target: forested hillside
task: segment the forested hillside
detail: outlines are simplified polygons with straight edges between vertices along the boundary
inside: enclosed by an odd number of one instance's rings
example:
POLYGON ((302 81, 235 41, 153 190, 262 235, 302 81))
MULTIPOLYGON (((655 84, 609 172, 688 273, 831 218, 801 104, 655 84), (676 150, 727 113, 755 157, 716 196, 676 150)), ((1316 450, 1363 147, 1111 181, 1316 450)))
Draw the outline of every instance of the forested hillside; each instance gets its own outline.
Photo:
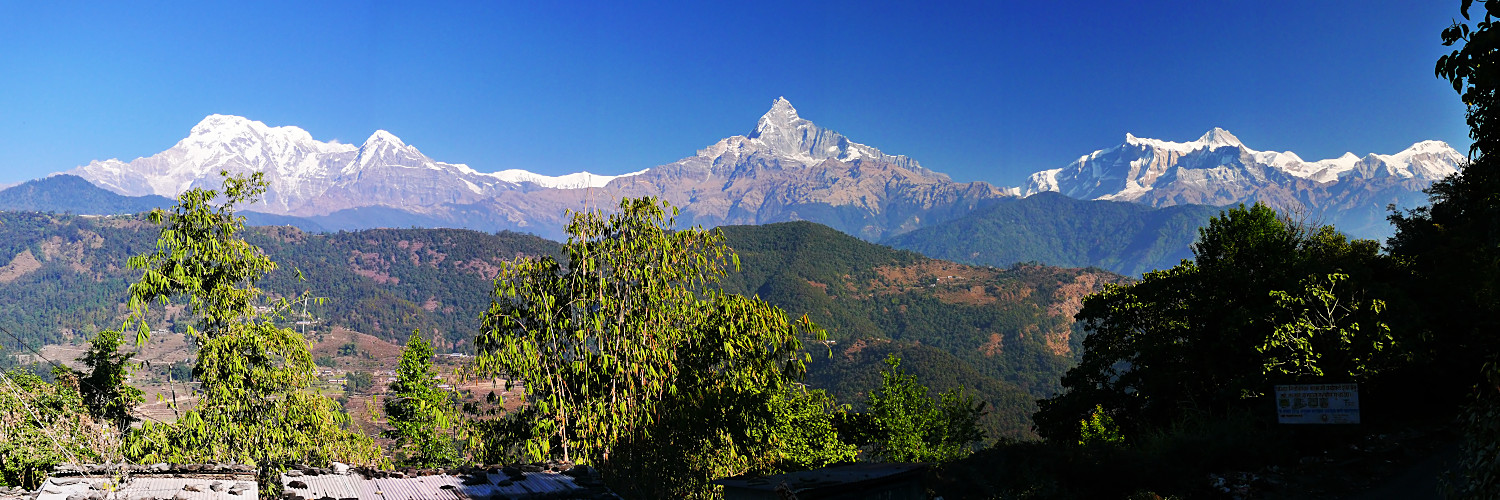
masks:
POLYGON ((125 196, 102 189, 75 175, 55 175, 26 182, 0 191, 0 210, 26 210, 81 214, 116 214, 137 213, 170 206, 173 200, 158 195, 140 196, 125 196))
MULTIPOLYGON (((126 270, 125 262, 129 255, 149 250, 155 241, 155 229, 134 218, 98 218, 28 212, 0 212, 0 261, 6 264, 0 268, 0 326, 17 335, 33 347, 85 338, 100 329, 117 326, 123 311, 123 296, 133 278, 126 270)), ((14 338, 0 337, 5 352, 21 350, 14 338)))
MULTIPOLYGON (((817 224, 801 222, 724 228, 728 244, 740 253, 742 266, 722 282, 727 291, 756 294, 796 315, 805 314, 829 330, 831 353, 818 344, 809 382, 831 390, 843 402, 858 403, 879 381, 880 360, 889 352, 908 359, 905 366, 936 391, 965 386, 993 406, 986 423, 991 433, 1027 434, 1034 400, 1056 392, 1060 375, 1075 362, 1081 340, 1071 320, 1082 296, 1123 278, 1106 272, 1031 266, 1003 269, 959 265, 871 244, 817 224)), ((431 336, 438 351, 471 352, 480 314, 489 306, 493 277, 501 261, 521 255, 555 254, 560 248, 555 242, 517 233, 489 234, 455 229, 388 229, 312 234, 288 227, 263 227, 252 230, 247 239, 266 250, 280 267, 260 283, 272 296, 293 297, 303 292, 328 300, 304 305, 311 325, 313 333, 335 324, 398 343, 415 328, 431 336)), ((9 212, 0 214, 0 252, 11 264, 0 268, 0 323, 32 344, 80 342, 100 329, 120 326, 128 284, 139 277, 124 263, 128 256, 153 249, 156 227, 133 216, 93 217, 9 212)), ((11 339, 5 350, 18 351, 11 339)))
POLYGON ((741 271, 725 279, 725 288, 731 292, 754 293, 792 314, 804 314, 829 329, 831 356, 815 355, 809 378, 813 385, 827 388, 843 401, 857 401, 879 383, 879 360, 894 352, 935 391, 965 386, 993 405, 987 423, 991 431, 1015 435, 1027 434, 1035 399, 1057 392, 1061 374, 1074 364, 1083 337, 1072 321, 1083 297, 1125 278, 1105 271, 1019 264, 1005 269, 957 264, 865 242, 823 226, 802 221, 758 226, 730 226, 722 229, 741 259, 741 271))
MULTIPOLYGON (((307 306, 308 314, 322 325, 335 324, 397 341, 416 327, 436 334, 443 349, 462 349, 472 341, 478 315, 486 306, 497 262, 520 255, 536 255, 556 251, 557 244, 533 236, 510 233, 491 234, 449 229, 375 230, 318 234, 287 227, 265 227, 250 231, 249 240, 263 248, 280 266, 260 284, 274 296, 292 297, 304 291, 328 300, 307 306)), ((85 217, 29 212, 0 212, 0 258, 10 262, 0 269, 0 323, 32 344, 77 341, 100 329, 116 327, 123 317, 126 288, 139 276, 125 265, 128 257, 153 249, 158 228, 134 216, 85 217)))
POLYGON ((1219 212, 1218 208, 1201 205, 1178 205, 1160 208, 1127 202, 1074 199, 1054 192, 1044 192, 1025 198, 994 201, 956 219, 893 237, 884 242, 892 246, 915 251, 934 258, 979 265, 1008 266, 1017 262, 1038 262, 1055 266, 1093 266, 1132 276, 1156 269, 1168 269, 1191 255, 1190 246, 1196 236, 1196 229, 1219 212))
POLYGON ((264 282, 266 288, 279 295, 292 296, 303 291, 328 299, 321 305, 312 305, 310 311, 320 320, 399 343, 416 328, 433 337, 438 351, 469 351, 478 326, 477 318, 489 305, 492 280, 501 261, 523 255, 536 256, 558 252, 558 244, 534 236, 508 232, 490 234, 458 229, 385 229, 319 234, 283 227, 259 227, 248 240, 265 249, 282 267, 264 282), (299 282, 293 268, 300 270, 305 281, 299 282))

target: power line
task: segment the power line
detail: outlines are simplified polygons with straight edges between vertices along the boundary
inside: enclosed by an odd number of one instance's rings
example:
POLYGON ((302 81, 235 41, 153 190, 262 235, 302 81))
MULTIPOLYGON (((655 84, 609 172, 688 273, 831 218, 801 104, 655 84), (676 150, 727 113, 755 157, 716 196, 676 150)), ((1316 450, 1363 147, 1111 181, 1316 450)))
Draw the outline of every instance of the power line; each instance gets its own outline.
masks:
MULTIPOLYGON (((34 348, 29 345, 18 336, 0 324, 0 331, 2 331, 15 340, 21 346, 32 352, 37 358, 47 362, 55 368, 60 370, 65 369, 62 365, 46 357, 34 348)), ((81 378, 78 378, 79 383, 88 385, 92 388, 97 391, 103 392, 102 388, 89 383, 81 378)), ((167 423, 143 413, 139 413, 140 416, 161 424, 167 423)))
POLYGON ((14 385, 8 376, 0 371, 0 380, 4 380, 7 386, 11 387, 15 392, 17 399, 21 404, 38 424, 38 429, 62 452, 66 454, 76 463, 81 464, 77 457, 53 435, 48 430, 40 416, 22 397, 23 391, 14 385))
MULTIPOLYGON (((81 465, 84 463, 76 455, 59 441, 56 436, 50 433, 37 412, 31 408, 24 399, 23 393, 4 372, 0 372, 0 379, 4 380, 6 384, 14 390, 18 401, 38 423, 38 429, 63 453, 67 454, 74 464, 81 465)), ((62 368, 58 363, 46 357, 28 345, 7 328, 0 326, 0 330, 16 340, 18 344, 26 348, 39 358, 47 362, 56 368, 62 368)), ((165 423, 144 414, 140 414, 158 423, 165 423)), ((123 437, 123 429, 119 429, 119 437, 123 437)), ((79 383, 84 384, 88 383, 79 378, 79 383)), ((97 390, 99 387, 87 384, 97 390)), ((120 472, 124 472, 122 462, 120 472)))

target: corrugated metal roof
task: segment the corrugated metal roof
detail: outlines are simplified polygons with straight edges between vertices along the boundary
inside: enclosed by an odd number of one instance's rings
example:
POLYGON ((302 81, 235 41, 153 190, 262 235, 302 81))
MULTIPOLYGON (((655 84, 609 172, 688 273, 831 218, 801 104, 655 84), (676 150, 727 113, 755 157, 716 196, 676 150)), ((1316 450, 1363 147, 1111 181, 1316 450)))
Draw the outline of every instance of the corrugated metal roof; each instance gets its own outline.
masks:
POLYGON ((36 500, 63 500, 84 498, 115 499, 163 499, 200 500, 247 500, 257 498, 257 488, 253 477, 238 479, 207 477, 163 477, 148 475, 126 476, 118 481, 113 477, 49 477, 37 492, 36 500))
POLYGON ((444 471, 416 471, 412 474, 387 471, 346 471, 340 473, 325 469, 309 469, 289 471, 281 476, 284 494, 299 498, 313 500, 322 498, 392 500, 452 500, 530 498, 618 498, 598 481, 597 474, 584 466, 567 474, 554 467, 524 466, 520 468, 510 467, 472 468, 444 471))

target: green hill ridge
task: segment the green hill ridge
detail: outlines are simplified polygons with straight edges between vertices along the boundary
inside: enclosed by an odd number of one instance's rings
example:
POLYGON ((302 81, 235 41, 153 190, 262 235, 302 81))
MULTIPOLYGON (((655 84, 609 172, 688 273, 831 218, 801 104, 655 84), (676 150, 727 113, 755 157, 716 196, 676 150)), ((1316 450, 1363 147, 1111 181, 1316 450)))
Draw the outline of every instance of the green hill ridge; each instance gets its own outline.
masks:
POLYGON ((1190 246, 1196 237, 1196 229, 1219 212, 1220 208, 1201 205, 1180 205, 1156 208, 1134 203, 1075 199, 1053 192, 1044 192, 1024 198, 996 201, 950 221, 919 229, 887 239, 884 243, 897 248, 911 250, 935 258, 980 265, 1007 266, 1017 262, 1036 262, 1065 267, 1096 267, 1131 276, 1152 270, 1170 268, 1191 255, 1190 246))

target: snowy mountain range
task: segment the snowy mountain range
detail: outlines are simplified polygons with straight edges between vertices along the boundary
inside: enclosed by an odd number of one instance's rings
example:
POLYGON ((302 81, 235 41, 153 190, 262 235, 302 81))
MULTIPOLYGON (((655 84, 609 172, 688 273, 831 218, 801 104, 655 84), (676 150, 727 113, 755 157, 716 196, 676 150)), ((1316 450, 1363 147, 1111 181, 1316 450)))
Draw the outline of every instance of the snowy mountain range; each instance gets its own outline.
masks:
POLYGON ((238 116, 211 115, 192 128, 187 137, 162 153, 129 161, 101 160, 67 171, 109 191, 128 196, 157 195, 171 197, 191 187, 218 185, 218 171, 263 172, 270 183, 265 199, 251 210, 277 215, 310 218, 331 229, 382 226, 397 212, 403 222, 492 230, 516 229, 558 238, 565 210, 609 206, 624 196, 659 196, 682 208, 680 222, 716 225, 812 220, 870 240, 878 240, 962 216, 988 200, 1054 191, 1079 199, 1130 201, 1158 207, 1181 204, 1219 205, 1259 201, 1309 214, 1358 236, 1382 236, 1386 204, 1411 205, 1424 199, 1419 190, 1458 169, 1465 157, 1441 141, 1424 141, 1396 154, 1305 161, 1293 152, 1257 151, 1244 146, 1231 132, 1216 128, 1189 143, 1126 136, 1124 143, 1080 157, 1065 167, 1034 173, 1022 187, 1002 188, 981 182, 959 183, 904 156, 887 154, 802 118, 788 100, 779 97, 749 133, 726 138, 674 163, 614 176, 584 172, 553 177, 516 169, 485 174, 466 165, 433 160, 389 132, 378 130, 359 146, 314 140, 307 131, 291 126, 274 127, 238 116))
POLYGON ((1185 204, 1224 205, 1259 201, 1325 223, 1332 223, 1348 233, 1364 237, 1388 236, 1389 228, 1385 221, 1387 204, 1410 208, 1426 201, 1421 189, 1457 171, 1467 158, 1442 141, 1423 141, 1393 155, 1371 154, 1359 157, 1350 152, 1333 159, 1306 161, 1293 152, 1258 151, 1247 147, 1230 132, 1215 127, 1195 141, 1181 143, 1126 135, 1125 143, 1080 157, 1066 167, 1033 173, 1018 194, 1027 195, 1052 190, 1079 199, 1130 201, 1158 207, 1185 204))
POLYGON ((554 178, 521 170, 481 173, 465 165, 434 161, 386 130, 377 130, 359 146, 314 140, 308 132, 295 126, 272 127, 243 117, 212 114, 193 127, 186 138, 162 153, 128 162, 113 159, 96 162, 68 171, 110 191, 129 196, 158 195, 171 198, 188 189, 202 186, 217 187, 220 170, 233 173, 264 172, 270 185, 263 203, 254 210, 283 215, 325 215, 340 210, 364 206, 382 206, 419 212, 444 203, 471 203, 499 192, 537 188, 564 189, 601 186, 619 176, 604 176, 583 172, 554 178))
POLYGON ((1195 202, 1215 205, 1244 201, 1243 196, 1234 193, 1257 189, 1272 181, 1267 176, 1283 175, 1322 184, 1354 180, 1389 178, 1435 181, 1454 173, 1465 157, 1442 141, 1422 141, 1394 155, 1369 154, 1362 158, 1348 152, 1338 158, 1307 162, 1292 152, 1256 151, 1245 146, 1232 133, 1216 127, 1195 141, 1182 143, 1137 137, 1127 133, 1124 144, 1084 156, 1063 168, 1040 171, 1031 175, 1024 189, 1024 195, 1045 191, 1057 191, 1074 198, 1131 201, 1145 201, 1154 205, 1168 204, 1162 195, 1163 191, 1181 191, 1190 185, 1211 186, 1221 199, 1195 202))

